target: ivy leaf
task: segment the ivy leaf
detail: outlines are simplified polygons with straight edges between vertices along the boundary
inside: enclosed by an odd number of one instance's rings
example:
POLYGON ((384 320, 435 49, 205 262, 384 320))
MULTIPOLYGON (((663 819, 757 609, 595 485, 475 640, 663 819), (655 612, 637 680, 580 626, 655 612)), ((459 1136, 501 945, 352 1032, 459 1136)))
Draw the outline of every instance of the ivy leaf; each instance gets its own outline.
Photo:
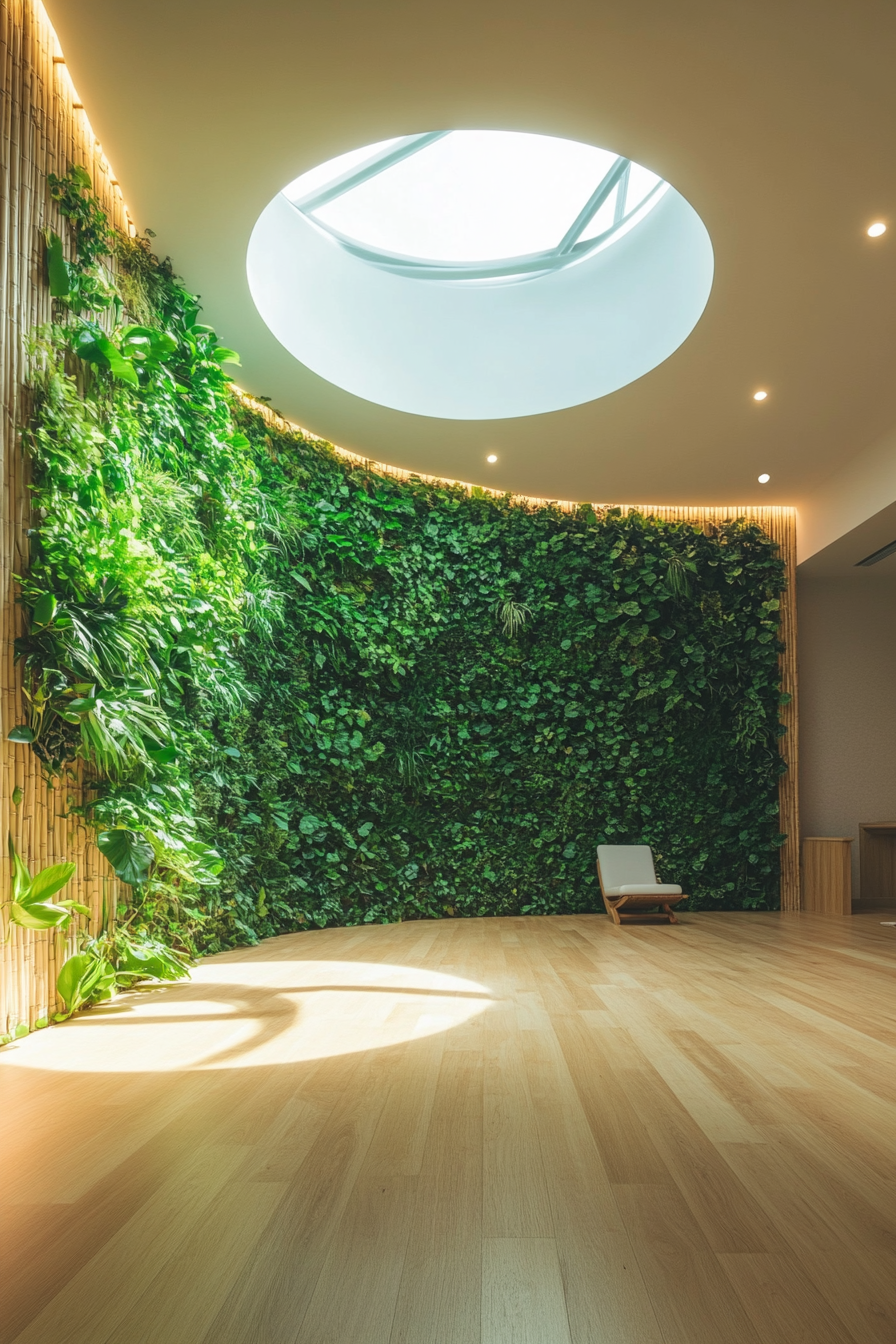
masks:
POLYGON ((119 975, 140 979, 151 978, 170 981, 189 978, 189 969, 183 957, 154 938, 145 937, 136 939, 129 937, 122 939, 119 935, 118 946, 117 971, 119 975))
POLYGON ((26 725, 17 725, 11 729, 8 735, 8 740, 17 743, 33 743, 35 740, 35 735, 31 728, 26 725))
POLYGON ((122 331, 119 338, 121 353, 126 358, 151 367, 155 367, 165 362, 178 349, 178 343, 175 337, 166 332, 153 328, 142 326, 129 326, 122 331))
POLYGON ((70 714, 80 715, 91 712, 96 708, 98 702, 95 697, 75 697, 67 701, 67 708, 70 714))
POLYGON ((107 859, 120 879, 131 886, 140 885, 147 880, 149 868, 154 859, 154 851, 143 835, 126 828, 117 828, 98 834, 97 839, 98 847, 107 859))

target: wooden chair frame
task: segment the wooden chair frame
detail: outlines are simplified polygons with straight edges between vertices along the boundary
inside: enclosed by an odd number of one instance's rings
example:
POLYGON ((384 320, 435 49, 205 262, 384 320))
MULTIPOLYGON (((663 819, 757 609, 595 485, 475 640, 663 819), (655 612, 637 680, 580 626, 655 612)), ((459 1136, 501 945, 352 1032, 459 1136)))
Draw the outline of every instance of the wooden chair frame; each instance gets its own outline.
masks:
POLYGON ((597 870, 601 893, 606 910, 616 925, 627 923, 679 923, 672 907, 689 898, 686 894, 675 895, 663 894, 658 896, 644 895, 624 895, 617 897, 609 897, 604 889, 599 859, 597 859, 597 870), (660 906, 659 910, 651 909, 660 906))

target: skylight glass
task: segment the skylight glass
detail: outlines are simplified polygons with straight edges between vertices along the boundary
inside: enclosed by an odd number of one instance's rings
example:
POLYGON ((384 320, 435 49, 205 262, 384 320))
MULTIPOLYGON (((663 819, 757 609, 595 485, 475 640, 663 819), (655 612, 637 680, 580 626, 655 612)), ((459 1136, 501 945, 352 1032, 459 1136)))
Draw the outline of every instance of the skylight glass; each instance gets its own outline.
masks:
POLYGON ((531 275, 565 266, 624 232, 637 210, 640 219, 658 201, 666 185, 656 174, 605 149, 559 138, 515 132, 460 130, 399 137, 347 153, 306 173, 283 191, 286 198, 309 219, 369 262, 401 269, 420 278, 481 279, 531 275))
POLYGON ((305 369, 298 378, 316 375, 360 400, 423 417, 486 421, 540 415, 604 397, 649 373, 671 355, 693 330, 710 296, 714 263, 710 238, 694 207, 660 176, 618 152, 580 142, 527 133, 467 129, 418 131, 358 147, 308 171, 273 196, 254 225, 247 253, 247 278, 257 310, 281 346, 305 369))

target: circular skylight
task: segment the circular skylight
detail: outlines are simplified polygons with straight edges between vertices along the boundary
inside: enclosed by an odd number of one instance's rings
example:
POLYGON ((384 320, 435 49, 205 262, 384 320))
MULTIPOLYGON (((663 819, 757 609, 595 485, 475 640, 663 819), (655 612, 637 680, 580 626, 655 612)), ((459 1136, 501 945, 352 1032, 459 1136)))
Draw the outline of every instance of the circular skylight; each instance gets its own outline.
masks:
POLYGON ((280 192, 261 215, 249 245, 248 276, 255 303, 270 329, 296 358, 323 377, 355 394, 396 409, 442 418, 487 419, 537 414, 593 400, 633 381, 666 359, 690 333, 704 308, 712 282, 712 249, 704 226, 689 204, 654 172, 610 151, 574 141, 523 133, 467 130, 430 132, 399 137, 350 151, 305 173, 280 192))

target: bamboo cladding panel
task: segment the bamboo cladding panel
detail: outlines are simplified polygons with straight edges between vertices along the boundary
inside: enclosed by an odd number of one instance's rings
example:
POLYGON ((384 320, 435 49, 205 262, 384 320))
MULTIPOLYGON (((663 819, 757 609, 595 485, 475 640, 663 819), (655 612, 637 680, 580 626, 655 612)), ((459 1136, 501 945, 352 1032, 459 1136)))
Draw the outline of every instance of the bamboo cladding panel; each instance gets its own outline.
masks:
MULTIPOLYGON (((64 174, 72 162, 86 166, 97 194, 112 223, 126 230, 128 222, 121 195, 70 80, 55 34, 38 0, 0 0, 0 284, 0 460, 3 481, 0 502, 0 679, 0 887, 4 900, 11 881, 5 836, 10 833, 30 870, 71 859, 78 864, 75 879, 63 894, 91 907, 90 932, 97 932, 116 897, 115 882, 101 875, 110 871, 79 818, 66 816, 70 804, 81 800, 77 780, 49 789, 30 747, 7 742, 8 730, 23 718, 20 674, 14 664, 14 640, 21 628, 22 613, 16 602, 15 576, 26 568, 30 497, 18 433, 27 410, 25 337, 34 327, 51 320, 50 297, 44 278, 44 229, 52 228, 65 238, 66 231, 46 188, 48 173, 64 174), (11 802, 16 787, 24 795, 18 809, 11 802)), ((0 1035, 39 1022, 61 1009, 54 990, 61 960, 74 949, 73 937, 3 925, 0 971, 0 1035)))

